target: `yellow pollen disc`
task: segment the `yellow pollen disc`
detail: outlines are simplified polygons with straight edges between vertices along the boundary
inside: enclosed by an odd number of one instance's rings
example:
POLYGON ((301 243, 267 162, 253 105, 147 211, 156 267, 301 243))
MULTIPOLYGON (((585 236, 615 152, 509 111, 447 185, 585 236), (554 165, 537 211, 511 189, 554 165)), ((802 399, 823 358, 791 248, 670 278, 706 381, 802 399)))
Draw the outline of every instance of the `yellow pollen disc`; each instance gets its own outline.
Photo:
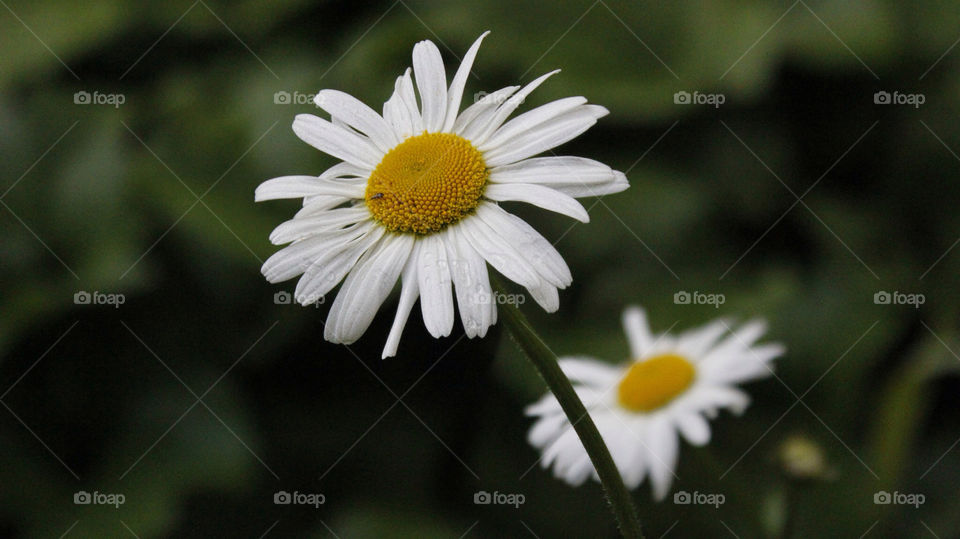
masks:
POLYGON ((424 133, 406 139, 387 153, 370 176, 365 194, 365 202, 376 220, 390 231, 427 234, 439 231, 473 211, 479 203, 488 177, 487 169, 481 153, 467 140, 457 135, 448 133, 424 133))
POLYGON ((675 354, 662 354, 633 364, 619 384, 618 393, 619 401, 622 406, 634 412, 649 412, 664 406, 687 389, 695 378, 695 368, 686 358, 675 354))

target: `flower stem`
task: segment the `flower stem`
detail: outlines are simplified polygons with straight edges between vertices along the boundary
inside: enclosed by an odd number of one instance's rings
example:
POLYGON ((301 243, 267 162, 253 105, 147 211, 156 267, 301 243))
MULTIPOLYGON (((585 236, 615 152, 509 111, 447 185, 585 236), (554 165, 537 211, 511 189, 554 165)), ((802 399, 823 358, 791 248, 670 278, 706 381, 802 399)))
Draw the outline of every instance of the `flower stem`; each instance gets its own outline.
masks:
MULTIPOLYGON (((556 357, 530 325, 517 306, 503 305, 500 311, 514 341, 535 367, 557 399, 568 419, 578 435, 598 474, 608 502, 618 523, 621 534, 627 538, 642 538, 641 525, 630 495, 595 424, 568 379, 559 366, 556 357)), ((503 290, 503 286, 497 281, 497 287, 503 290)))

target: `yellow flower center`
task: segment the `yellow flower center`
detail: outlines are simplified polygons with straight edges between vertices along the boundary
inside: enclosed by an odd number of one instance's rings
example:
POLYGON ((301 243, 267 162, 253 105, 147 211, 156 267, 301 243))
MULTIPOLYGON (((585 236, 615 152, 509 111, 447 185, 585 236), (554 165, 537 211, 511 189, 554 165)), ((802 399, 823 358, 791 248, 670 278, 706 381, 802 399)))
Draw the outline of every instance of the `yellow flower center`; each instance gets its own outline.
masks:
POLYGON ((633 364, 619 384, 618 393, 619 401, 622 406, 634 412, 649 412, 664 406, 686 390, 693 382, 695 375, 695 367, 684 357, 674 354, 663 354, 633 364))
POLYGON ((427 234, 439 231, 473 211, 479 203, 488 177, 488 173, 482 154, 467 140, 457 135, 448 133, 424 133, 408 138, 388 152, 370 176, 365 194, 365 202, 376 220, 390 231, 427 234))

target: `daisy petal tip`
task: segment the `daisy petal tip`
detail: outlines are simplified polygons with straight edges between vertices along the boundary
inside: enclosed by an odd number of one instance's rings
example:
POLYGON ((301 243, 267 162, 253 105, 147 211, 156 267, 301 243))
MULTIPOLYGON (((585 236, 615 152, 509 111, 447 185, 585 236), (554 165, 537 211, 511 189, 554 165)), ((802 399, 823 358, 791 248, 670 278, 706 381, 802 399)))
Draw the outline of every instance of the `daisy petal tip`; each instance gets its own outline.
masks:
POLYGON ((419 42, 415 44, 413 52, 414 56, 421 53, 428 53, 432 54, 435 50, 438 55, 439 53, 439 48, 430 40, 426 39, 419 42))
POLYGON ((303 123, 321 119, 315 115, 306 113, 301 113, 294 116, 293 127, 297 128, 298 125, 303 127, 303 123))
POLYGON ((333 90, 325 89, 317 92, 312 100, 314 104, 318 107, 323 108, 327 98, 329 96, 335 91, 333 90))
POLYGON ((614 178, 612 184, 610 194, 621 192, 629 188, 630 184, 628 179, 626 175, 622 172, 614 170, 613 173, 614 178))

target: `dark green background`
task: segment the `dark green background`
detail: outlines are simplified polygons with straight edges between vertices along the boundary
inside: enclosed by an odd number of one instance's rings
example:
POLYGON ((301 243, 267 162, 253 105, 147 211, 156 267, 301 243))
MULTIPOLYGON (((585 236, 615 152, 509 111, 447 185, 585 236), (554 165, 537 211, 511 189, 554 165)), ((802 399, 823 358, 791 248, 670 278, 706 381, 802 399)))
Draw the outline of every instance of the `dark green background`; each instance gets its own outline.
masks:
POLYGON ((257 537, 310 537, 609 536, 615 532, 596 483, 572 489, 536 466, 522 409, 545 389, 497 326, 484 340, 430 339, 415 310, 396 359, 378 359, 397 299, 390 299, 365 336, 351 348, 324 343, 321 328, 330 302, 315 309, 273 304, 273 294, 294 284, 268 285, 258 269, 275 249, 266 236, 296 209, 296 202, 253 203, 253 189, 268 177, 320 173, 334 161, 298 140, 289 128, 294 114, 317 111, 312 105, 275 105, 274 93, 342 89, 379 108, 419 39, 433 39, 452 67, 477 35, 489 29, 466 94, 523 82, 557 67, 564 69, 533 95, 527 106, 574 94, 610 108, 610 116, 558 153, 589 156, 628 172, 630 190, 586 203, 593 221, 587 226, 535 208, 510 206, 556 244, 575 275, 556 315, 522 306, 556 353, 627 359, 618 316, 628 302, 646 306, 655 330, 690 328, 718 315, 769 318, 769 338, 789 346, 773 378, 747 386, 755 401, 742 420, 721 414, 707 448, 682 447, 675 489, 726 495, 720 509, 653 502, 646 483, 634 495, 649 536, 769 536, 788 512, 797 536, 957 536, 960 450, 950 451, 957 440, 957 296, 960 146, 959 7, 955 2, 538 2, 523 0, 385 2, 42 2, 5 0, 0 11, 0 280, 0 536, 21 537, 257 537), (776 464, 777 447, 793 433, 819 444, 829 463, 829 480, 790 486, 776 464), (273 505, 277 490, 324 493, 322 508, 273 505), (477 490, 525 494, 522 508, 473 505, 477 490), (73 504, 77 490, 125 494, 120 509, 73 504), (920 508, 873 504, 880 489, 926 495, 920 508), (725 294, 722 308, 673 304, 680 290, 725 294), (78 290, 125 294, 122 307, 74 305, 78 290), (673 93, 679 91, 725 94, 722 107, 674 104, 673 93), (881 290, 925 294, 923 307, 873 304, 881 290), (923 93, 923 106, 876 105, 874 92, 923 93), (77 91, 124 95, 121 107, 73 104, 77 91))

